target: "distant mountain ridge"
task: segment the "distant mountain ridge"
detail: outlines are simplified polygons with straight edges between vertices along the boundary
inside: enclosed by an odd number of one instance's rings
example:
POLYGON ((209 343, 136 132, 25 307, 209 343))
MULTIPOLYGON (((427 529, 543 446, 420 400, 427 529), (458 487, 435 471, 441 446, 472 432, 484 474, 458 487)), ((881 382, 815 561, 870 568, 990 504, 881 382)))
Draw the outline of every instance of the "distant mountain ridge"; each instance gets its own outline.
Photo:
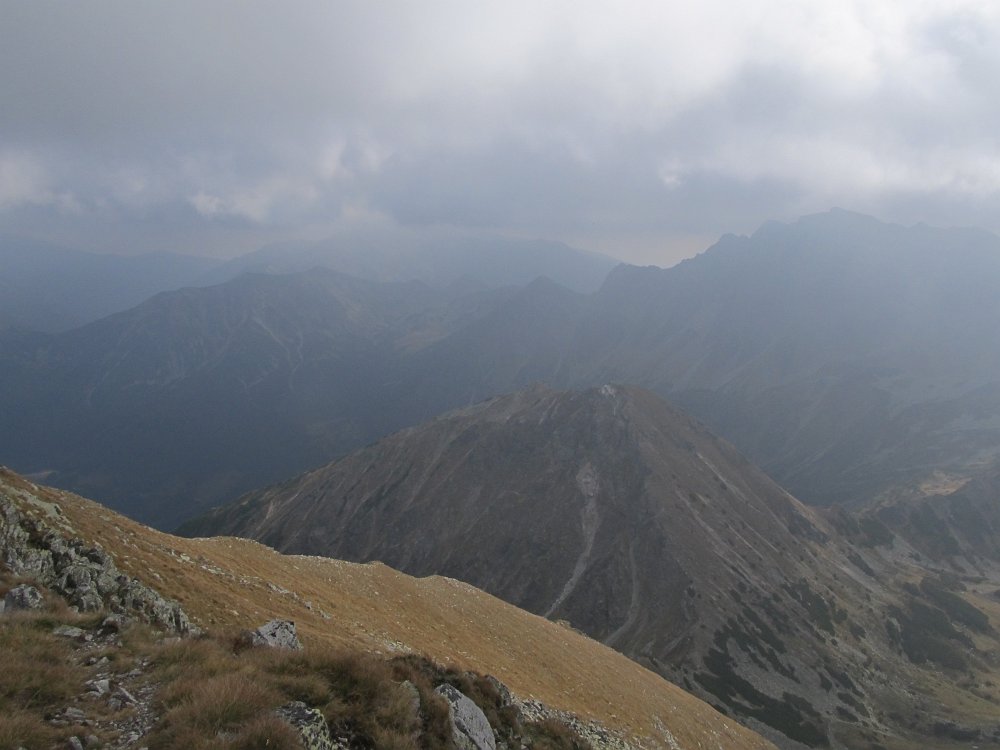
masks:
POLYGON ((885 538, 873 538, 843 510, 829 519, 796 501, 724 442, 647 390, 607 385, 579 392, 560 392, 538 386, 462 409, 401 432, 294 479, 248 495, 186 527, 185 533, 245 535, 288 553, 334 556, 361 562, 378 560, 417 576, 441 574, 459 578, 540 615, 562 620, 640 661, 786 747, 907 747, 934 735, 934 723, 948 721, 978 737, 1000 730, 989 712, 960 707, 970 685, 990 678, 1000 643, 990 621, 1000 610, 990 595, 1000 582, 1000 565, 987 561, 965 577, 945 561, 922 568, 906 538, 879 524, 885 538), (939 680, 954 694, 948 699, 917 699, 939 680), (967 684, 959 678, 966 673, 978 676, 967 684))
POLYGON ((156 253, 132 256, 90 253, 20 237, 5 235, 0 237, 0 329, 11 328, 52 333, 71 329, 113 313, 131 308, 157 293, 195 284, 220 262, 212 259, 168 253, 156 253))
POLYGON ((311 276, 326 278, 322 270, 281 276, 258 274, 196 292, 174 292, 87 328, 50 338, 0 334, 0 414, 11 427, 0 438, 0 457, 26 473, 49 472, 47 480, 97 495, 151 522, 167 525, 261 484, 270 483, 442 412, 538 382, 575 389, 607 382, 635 383, 668 398, 724 436, 802 501, 863 506, 903 486, 916 486, 938 471, 969 477, 1000 455, 1000 341, 1000 239, 985 232, 895 226, 838 210, 787 224, 769 223, 751 237, 727 236, 703 254, 669 269, 617 266, 597 293, 581 294, 542 277, 524 286, 495 289, 464 279, 444 287, 357 280, 348 304, 389 323, 345 328, 323 297, 347 290, 298 292, 311 276), (229 307, 240 294, 238 315, 229 307))
POLYGON ((368 229, 339 235, 323 241, 279 243, 227 260, 163 252, 133 255, 87 252, 26 237, 0 234, 0 331, 11 329, 48 333, 64 332, 136 306, 159 292, 223 284, 245 273, 280 275, 326 269, 377 282, 420 281, 440 288, 460 284, 493 288, 526 284, 542 275, 582 292, 595 291, 618 260, 556 242, 480 234, 442 234, 368 229))
POLYGON ((619 261, 601 254, 577 249, 560 242, 485 234, 455 233, 430 230, 421 233, 371 229, 345 232, 320 241, 277 243, 228 261, 208 275, 209 280, 221 283, 241 273, 296 273, 315 268, 325 268, 368 280, 385 282, 420 281, 436 286, 446 286, 465 279, 491 287, 522 286, 541 276, 549 277, 561 285, 585 293, 596 291, 619 261))
POLYGON ((65 334, 9 340, 0 369, 0 417, 7 428, 0 434, 5 460, 18 466, 35 459, 36 471, 57 470, 50 480, 100 490, 132 513, 168 525, 176 524, 201 503, 301 470, 303 460, 316 462, 374 438, 399 425, 393 412, 373 407, 403 353, 447 334, 486 301, 508 293, 477 290, 469 298, 463 287, 437 290, 418 282, 379 284, 319 269, 294 276, 247 274, 218 287, 188 289, 161 294, 138 307, 65 334))

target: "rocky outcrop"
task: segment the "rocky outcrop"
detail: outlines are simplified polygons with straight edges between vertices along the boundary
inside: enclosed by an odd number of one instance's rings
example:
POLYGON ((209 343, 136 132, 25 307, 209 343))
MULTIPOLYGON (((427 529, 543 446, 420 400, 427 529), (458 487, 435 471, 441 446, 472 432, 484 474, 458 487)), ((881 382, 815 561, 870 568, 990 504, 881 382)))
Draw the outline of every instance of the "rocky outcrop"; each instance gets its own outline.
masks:
POLYGON ((13 574, 29 576, 66 599, 70 605, 81 611, 97 611, 103 609, 133 617, 181 635, 194 634, 200 631, 191 622, 178 603, 164 599, 159 593, 137 580, 121 572, 107 553, 98 548, 85 545, 80 539, 67 539, 44 521, 22 511, 11 497, 0 493, 0 560, 13 574))
POLYGON ((30 610, 35 610, 41 608, 43 604, 43 598, 38 589, 28 584, 21 584, 8 591, 0 604, 0 612, 8 612, 30 610))
POLYGON ((269 622, 252 631, 243 632, 243 639, 249 647, 258 647, 275 648, 291 650, 301 650, 302 646, 298 638, 294 622, 276 619, 269 622))
POLYGON ((279 717, 298 731, 303 747, 307 750, 340 750, 341 745, 336 742, 330 732, 329 727, 321 711, 315 708, 311 708, 301 701, 294 701, 279 708, 275 711, 279 717))
POLYGON ((458 750, 497 750, 493 731, 484 713, 473 701, 451 685, 443 684, 434 691, 449 701, 449 718, 451 722, 454 742, 458 750))

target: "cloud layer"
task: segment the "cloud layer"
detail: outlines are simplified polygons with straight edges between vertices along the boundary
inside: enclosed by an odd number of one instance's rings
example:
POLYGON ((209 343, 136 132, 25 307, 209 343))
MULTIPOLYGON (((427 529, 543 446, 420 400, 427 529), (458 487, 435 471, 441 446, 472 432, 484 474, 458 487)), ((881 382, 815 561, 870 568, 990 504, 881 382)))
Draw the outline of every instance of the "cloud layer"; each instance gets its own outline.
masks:
POLYGON ((996 135, 1000 117, 1000 7, 970 0, 813 0, 594 3, 588 2, 265 2, 73 3, 18 0, 5 4, 0 38, 0 228, 114 250, 171 249, 224 255, 276 237, 315 233, 352 221, 468 227, 560 239, 634 260, 666 263, 704 246, 719 234, 838 205, 905 222, 979 225, 999 230, 1000 150, 996 135))

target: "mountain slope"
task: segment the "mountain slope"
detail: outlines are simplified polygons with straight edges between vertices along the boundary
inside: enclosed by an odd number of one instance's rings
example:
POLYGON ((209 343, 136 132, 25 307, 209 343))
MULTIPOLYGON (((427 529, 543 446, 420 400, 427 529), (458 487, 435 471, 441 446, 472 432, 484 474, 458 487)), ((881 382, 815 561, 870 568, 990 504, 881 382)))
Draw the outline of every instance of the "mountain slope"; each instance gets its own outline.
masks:
POLYGON ((729 439, 793 493, 812 503, 861 502, 896 484, 921 480, 935 470, 963 470, 1000 451, 1000 354, 995 334, 1000 322, 1000 237, 975 230, 900 227, 841 210, 787 224, 767 223, 751 237, 728 236, 701 255, 670 269, 619 267, 600 291, 554 382, 576 385, 614 380, 641 384, 669 397, 729 439))
POLYGON ((935 715, 989 725, 988 713, 916 697, 930 685, 945 682, 961 695, 956 672, 943 677, 926 652, 900 646, 923 638, 951 659, 950 668, 990 671, 988 654, 1000 654, 993 630, 970 632, 905 584, 931 574, 914 566, 904 546, 878 549, 852 538, 784 492, 728 445, 648 391, 606 385, 574 394, 537 387, 444 415, 290 481, 247 496, 190 526, 189 531, 234 534, 256 538, 285 551, 382 561, 418 576, 437 573, 460 578, 529 610, 572 625, 666 675, 789 747, 904 746, 933 732, 924 720, 935 715), (950 624, 940 633, 923 633, 917 614, 927 609, 950 624), (906 712, 920 705, 925 717, 915 722, 906 712), (975 636, 978 653, 962 656, 975 636))
POLYGON ((11 338, 0 354, 0 418, 6 427, 0 436, 0 453, 8 463, 62 485, 105 495, 120 509, 167 527, 194 513, 198 507, 292 473, 401 426, 394 411, 373 406, 394 376, 398 357, 442 337, 505 292, 436 290, 420 283, 380 284, 318 270, 290 276, 246 275, 218 287, 190 289, 161 294, 138 307, 59 336, 11 338))
POLYGON ((181 602, 189 615, 203 628, 255 627, 272 616, 293 620, 308 649, 311 644, 329 644, 376 652, 416 652, 455 666, 495 675, 520 698, 532 698, 590 721, 596 719, 637 747, 767 748, 770 744, 718 714, 705 704, 616 653, 565 628, 519 610, 465 584, 442 578, 414 579, 379 565, 356 565, 330 559, 282 556, 256 543, 234 539, 184 539, 158 533, 77 496, 32 484, 6 470, 0 470, 0 498, 66 535, 103 548, 122 570, 155 586, 164 595, 181 602))

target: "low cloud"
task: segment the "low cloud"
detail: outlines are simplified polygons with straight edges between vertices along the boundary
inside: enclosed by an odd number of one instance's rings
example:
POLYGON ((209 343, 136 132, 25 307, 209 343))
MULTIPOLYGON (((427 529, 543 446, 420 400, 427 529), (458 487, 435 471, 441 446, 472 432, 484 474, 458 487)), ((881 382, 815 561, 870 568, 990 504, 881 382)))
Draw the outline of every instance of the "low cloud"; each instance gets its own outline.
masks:
POLYGON ((494 5, 441 0, 427 3, 307 2, 285 7, 263 2, 177 2, 154 5, 107 1, 87 4, 21 3, 6 11, 0 41, 0 230, 63 232, 92 246, 131 251, 175 237, 174 249, 220 253, 285 234, 333 226, 356 215, 376 215, 406 226, 447 225, 547 236, 630 257, 669 263, 692 250, 692 239, 753 230, 762 221, 840 205, 904 222, 977 223, 1000 230, 994 202, 1000 190, 1000 147, 994 135, 1000 104, 994 93, 1000 69, 1000 9, 976 0, 948 0, 796 3, 789 0, 622 3, 514 2, 494 5))

